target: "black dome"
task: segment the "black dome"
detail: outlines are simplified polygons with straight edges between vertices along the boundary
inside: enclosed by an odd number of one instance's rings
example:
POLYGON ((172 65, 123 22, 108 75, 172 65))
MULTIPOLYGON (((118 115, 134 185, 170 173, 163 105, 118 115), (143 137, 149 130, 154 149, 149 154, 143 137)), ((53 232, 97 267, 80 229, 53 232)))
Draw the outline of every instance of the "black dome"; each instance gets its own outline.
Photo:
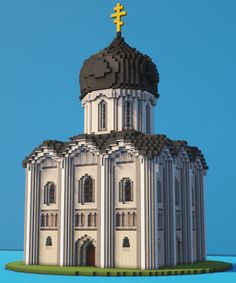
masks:
POLYGON ((80 88, 81 94, 80 99, 84 98, 86 94, 92 91, 111 88, 123 88, 144 90, 152 93, 155 97, 159 97, 158 90, 159 75, 156 66, 152 61, 150 57, 142 54, 134 48, 130 47, 121 36, 117 35, 117 36, 108 47, 93 55, 85 61, 80 73, 80 88))

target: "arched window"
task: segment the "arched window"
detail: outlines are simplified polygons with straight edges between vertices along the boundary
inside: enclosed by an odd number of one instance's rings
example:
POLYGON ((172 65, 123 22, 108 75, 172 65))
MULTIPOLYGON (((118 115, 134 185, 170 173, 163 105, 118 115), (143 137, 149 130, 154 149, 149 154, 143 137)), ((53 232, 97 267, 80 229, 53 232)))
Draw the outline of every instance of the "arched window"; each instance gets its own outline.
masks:
POLYGON ((136 226, 136 214, 137 213, 133 212, 133 226, 136 226))
POLYGON ((129 178, 125 178, 121 180, 119 184, 119 201, 125 203, 123 202, 128 202, 133 201, 133 183, 129 178))
POLYGON ((96 228, 97 224, 97 213, 95 211, 94 216, 94 225, 96 228))
POLYGON ((44 187, 44 204, 48 204, 47 205, 51 204, 55 204, 56 202, 56 187, 54 183, 52 182, 48 182, 44 187))
POLYGON ((51 183, 49 187, 49 204, 51 204, 55 203, 55 187, 53 183, 51 183))
POLYGON ((180 195, 179 180, 178 182, 177 178, 175 178, 175 204, 178 205, 180 204, 180 195))
POLYGON ((118 213, 120 212, 116 213, 116 225, 117 227, 121 226, 120 219, 120 213, 118 213))
POLYGON ((90 176, 87 175, 83 177, 79 180, 78 189, 78 202, 83 204, 86 203, 90 202, 94 202, 94 179, 90 176))
POLYGON ((75 215, 75 227, 78 227, 79 225, 79 215, 77 212, 75 215))
POLYGON ((162 201, 162 185, 159 179, 157 181, 157 192, 158 202, 161 203, 162 201))
POLYGON ((192 206, 195 206, 195 191, 193 186, 192 189, 192 206))
POLYGON ((90 212, 88 215, 88 220, 87 224, 88 222, 88 227, 91 227, 92 225, 92 215, 90 212))
POLYGON ((126 101, 125 104, 124 111, 125 109, 125 128, 127 129, 132 128, 132 103, 130 101, 126 101))
POLYGON ((130 242, 128 237, 124 237, 123 240, 122 247, 127 248, 125 247, 130 247, 130 242))
POLYGON ((48 236, 46 240, 46 246, 52 246, 52 240, 51 236, 48 236))
POLYGON ((149 133, 151 132, 151 109, 149 103, 147 103, 146 106, 146 132, 149 133))
POLYGON ((98 116, 99 130, 106 130, 106 126, 107 112, 107 103, 105 101, 101 101, 98 106, 98 116))
POLYGON ((41 227, 45 227, 45 217, 43 213, 41 216, 41 227))
POLYGON ((124 201, 132 201, 132 187, 131 182, 128 178, 126 181, 125 179, 124 188, 124 201))

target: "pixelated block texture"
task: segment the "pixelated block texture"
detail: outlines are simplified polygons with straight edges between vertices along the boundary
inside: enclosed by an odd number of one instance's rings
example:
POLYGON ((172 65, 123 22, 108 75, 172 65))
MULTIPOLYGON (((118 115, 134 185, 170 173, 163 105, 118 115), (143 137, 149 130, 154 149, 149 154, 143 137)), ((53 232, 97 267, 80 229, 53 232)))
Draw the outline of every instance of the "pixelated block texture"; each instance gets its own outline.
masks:
POLYGON ((86 94, 94 90, 123 88, 124 89, 136 89, 150 92, 150 93, 159 98, 158 90, 159 74, 155 65, 149 56, 142 54, 134 48, 130 47, 124 40, 125 39, 118 34, 116 37, 108 47, 97 53, 85 61, 80 73, 80 86, 81 94, 80 99, 84 98, 86 94))
POLYGON ((27 163, 34 158, 38 151, 42 151, 45 146, 52 150, 59 156, 63 156, 75 145, 77 141, 84 140, 88 143, 92 143, 99 151, 102 154, 106 154, 111 149, 112 145, 119 145, 119 142, 122 141, 127 144, 131 144, 140 154, 145 155, 149 158, 160 155, 163 148, 167 147, 173 157, 177 157, 181 148, 184 148, 188 155, 189 161, 195 161, 198 156, 204 169, 207 170, 208 168, 204 156, 199 148, 195 147, 189 146, 186 141, 180 140, 174 141, 166 137, 166 135, 156 134, 146 134, 133 130, 124 130, 122 131, 114 131, 110 133, 106 134, 82 134, 77 136, 71 137, 69 142, 50 141, 46 141, 41 144, 38 148, 34 149, 32 153, 23 161, 23 167, 26 167, 27 163))

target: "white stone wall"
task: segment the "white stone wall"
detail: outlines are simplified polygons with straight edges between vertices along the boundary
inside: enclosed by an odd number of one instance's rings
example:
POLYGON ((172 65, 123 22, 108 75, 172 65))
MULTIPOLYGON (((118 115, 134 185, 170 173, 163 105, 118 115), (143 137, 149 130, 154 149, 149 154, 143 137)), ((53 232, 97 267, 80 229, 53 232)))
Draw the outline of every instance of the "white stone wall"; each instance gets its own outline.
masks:
POLYGON ((115 234, 115 267, 120 268, 138 268, 137 265, 137 244, 136 246, 137 238, 136 231, 116 231, 115 234), (122 247, 122 245, 124 237, 128 237, 130 242, 130 247, 122 247))
POLYGON ((63 167, 61 161, 51 158, 38 160, 38 164, 31 164, 27 170, 27 177, 25 231, 25 263, 32 264, 64 265, 65 261, 71 265, 75 262, 75 243, 81 239, 91 239, 96 249, 96 266, 111 266, 150 269, 164 266, 168 264, 172 265, 200 260, 204 260, 205 255, 204 216, 203 204, 204 196, 204 186, 203 181, 204 171, 199 162, 191 163, 183 149, 178 158, 172 159, 169 151, 165 148, 159 156, 149 159, 145 156, 139 156, 133 147, 121 143, 108 150, 109 154, 101 155, 90 145, 81 143, 73 146, 67 157, 63 157, 64 163, 63 167), (95 196, 93 203, 78 204, 78 180, 87 174, 91 176, 95 183, 95 196), (91 212, 96 211, 98 218, 96 227, 74 227, 74 216, 77 211, 91 212), (32 205, 39 203, 38 213, 58 213, 57 227, 41 227, 32 205), (125 203, 119 201, 119 182, 124 178, 129 178, 133 183, 133 200, 125 203), (136 224, 129 228, 130 223, 126 221, 124 227, 117 227, 115 218, 117 212, 136 212, 136 224), (56 186, 56 204, 44 204, 44 187, 47 182, 53 182, 56 186), (68 193, 67 183, 72 193, 66 197, 71 201, 72 205, 66 208, 71 220, 66 224, 67 218, 64 214, 65 202, 61 188, 68 193), (175 197, 175 177, 179 181, 180 195, 180 203, 176 206, 175 197), (176 225, 176 213, 181 213, 182 220, 180 230, 176 225), (129 238, 130 248, 122 248, 122 242, 125 237, 129 238), (158 203, 158 180, 160 181, 162 192, 162 200, 158 203), (63 237, 68 237, 70 244, 66 254, 62 253, 67 246, 63 237), (46 246, 46 240, 49 235, 52 239, 52 246, 46 246), (159 226, 159 214, 163 214, 162 227, 159 226), (196 216, 196 229, 193 225, 193 212, 196 216), (72 236, 68 234, 64 227, 70 227, 72 236), (178 241, 181 242, 181 254, 177 251, 178 247, 178 241), (31 227, 32 219, 37 220, 35 226, 31 227), (33 232, 36 238, 32 240, 30 236, 33 232), (61 221, 65 221, 65 226, 61 225, 61 221), (195 195, 194 204, 191 200, 195 195), (106 249, 107 245, 111 249, 106 249))
POLYGON ((41 162, 40 168, 41 166, 40 175, 40 221, 39 244, 39 264, 50 265, 55 265, 59 264, 59 230, 58 228, 59 224, 59 220, 60 194, 60 190, 59 175, 60 167, 56 160, 51 159, 47 159, 41 162), (56 204, 44 204, 44 197, 45 185, 49 182, 53 182, 55 184, 55 188, 56 204), (43 214, 49 216, 48 227, 41 227, 41 215, 43 214), (51 215, 57 215, 57 223, 56 228, 51 222, 51 215), (46 246, 46 240, 49 235, 52 239, 52 246, 46 246))
POLYGON ((58 232, 56 231, 48 230, 42 230, 40 231, 39 242, 39 264, 44 265, 57 265, 59 264, 59 260, 58 241, 58 232), (46 246, 46 241, 48 236, 50 236, 52 239, 52 246, 46 246))
POLYGON ((143 133, 147 133, 146 123, 146 105, 149 104, 150 106, 150 133, 153 133, 154 125, 153 112, 153 108, 156 103, 156 98, 151 94, 145 91, 135 90, 118 89, 114 90, 110 89, 95 91, 89 93, 83 98, 82 103, 84 110, 84 133, 91 134, 108 133, 112 131, 121 131, 125 128, 125 124, 124 120, 125 114, 124 105, 125 101, 130 101, 132 106, 131 113, 132 129, 143 132, 143 133), (98 106, 101 101, 105 101, 107 104, 107 116, 106 121, 107 125, 105 130, 99 130, 98 123, 99 119, 98 106))

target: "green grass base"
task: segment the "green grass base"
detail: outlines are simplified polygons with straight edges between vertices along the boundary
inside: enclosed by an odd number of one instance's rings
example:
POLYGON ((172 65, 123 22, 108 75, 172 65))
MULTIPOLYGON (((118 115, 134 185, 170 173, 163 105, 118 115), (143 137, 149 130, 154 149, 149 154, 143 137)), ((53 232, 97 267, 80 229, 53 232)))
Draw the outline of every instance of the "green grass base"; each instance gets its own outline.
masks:
POLYGON ((179 275, 198 274, 216 272, 220 272, 232 269, 232 264, 224 262, 218 261, 211 261, 197 262, 192 264, 180 265, 173 267, 169 267, 161 268, 157 270, 148 270, 113 268, 105 268, 76 266, 77 267, 66 267, 43 265, 25 265, 22 261, 8 263, 5 268, 13 271, 29 273, 44 274, 59 275, 82 276, 158 276, 175 275, 179 275))

